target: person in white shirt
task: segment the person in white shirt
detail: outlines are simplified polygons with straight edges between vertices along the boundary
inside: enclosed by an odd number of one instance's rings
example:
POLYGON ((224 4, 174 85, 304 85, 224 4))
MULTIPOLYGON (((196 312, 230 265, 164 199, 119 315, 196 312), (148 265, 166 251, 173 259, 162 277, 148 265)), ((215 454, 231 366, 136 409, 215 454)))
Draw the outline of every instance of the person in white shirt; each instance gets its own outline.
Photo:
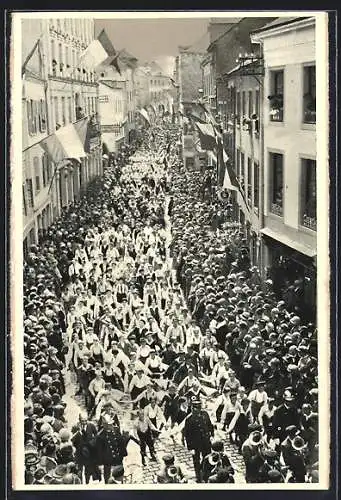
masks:
POLYGON ((219 344, 216 342, 214 342, 213 347, 210 358, 209 365, 212 371, 217 361, 218 363, 218 358, 221 356, 223 356, 226 361, 228 361, 228 357, 227 353, 219 348, 219 344))
MULTIPOLYGON (((236 378, 236 375, 233 369, 228 369, 228 375, 225 381, 224 386, 228 387, 231 391, 236 391, 236 393, 241 385, 240 381, 236 378)), ((230 364, 225 361, 225 364, 228 365, 230 364)))
POLYGON ((105 382, 102 375, 102 371, 100 370, 96 370, 95 373, 95 378, 92 379, 89 384, 88 389, 89 392, 91 396, 90 401, 89 407, 91 410, 95 407, 96 396, 104 391, 105 387, 105 382))
POLYGON ((205 375, 208 376, 211 374, 212 370, 210 366, 210 361, 213 354, 213 349, 211 341, 208 341, 204 339, 203 342, 203 346, 200 350, 199 356, 201 361, 202 370, 205 375))
POLYGON ((109 360, 110 359, 113 366, 114 367, 118 367, 121 371, 121 372, 124 377, 125 370, 128 368, 129 360, 128 356, 125 355, 123 351, 118 348, 118 344, 117 341, 113 341, 112 340, 110 349, 106 352, 105 356, 105 360, 109 360))
POLYGON ((176 341, 182 345, 186 344, 185 343, 185 338, 184 331, 183 327, 179 324, 177 317, 173 317, 171 325, 167 328, 165 336, 166 343, 170 343, 171 339, 176 339, 176 341))
POLYGON ((254 419, 256 419, 262 406, 267 403, 268 397, 268 396, 265 390, 265 382, 261 380, 256 383, 256 389, 253 390, 249 393, 248 398, 251 403, 251 411, 254 419))
POLYGON ((149 398, 149 403, 144 408, 146 418, 147 416, 158 431, 157 436, 159 433, 166 424, 166 421, 163 413, 161 408, 157 403, 157 397, 153 396, 149 398))
POLYGON ((241 406, 237 398, 237 392, 231 392, 228 400, 225 404, 221 414, 220 423, 222 427, 230 436, 231 441, 234 441, 232 434, 233 431, 240 415, 241 410, 241 406))
MULTIPOLYGON (((136 371, 136 373, 132 378, 129 385, 128 390, 131 396, 132 401, 135 401, 141 393, 143 393, 147 387, 150 383, 150 378, 144 373, 142 369, 138 368, 136 371)), ((134 403, 135 409, 136 407, 136 403, 134 403)))
POLYGON ((218 390, 225 386, 225 382, 229 377, 229 369, 226 364, 225 358, 224 357, 220 355, 217 362, 212 371, 211 377, 210 377, 212 385, 218 390))

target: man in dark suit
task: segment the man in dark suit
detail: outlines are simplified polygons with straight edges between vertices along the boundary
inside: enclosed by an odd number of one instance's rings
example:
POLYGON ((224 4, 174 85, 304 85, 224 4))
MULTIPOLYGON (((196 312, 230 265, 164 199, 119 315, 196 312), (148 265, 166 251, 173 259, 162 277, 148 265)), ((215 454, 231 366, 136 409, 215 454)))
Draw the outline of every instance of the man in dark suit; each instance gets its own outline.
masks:
POLYGON ((294 397, 291 390, 286 389, 283 395, 284 403, 275 410, 273 418, 273 423, 274 437, 279 438, 281 442, 287 437, 286 430, 289 426, 294 426, 299 427, 300 419, 298 411, 294 403, 294 397))
POLYGON ((114 424, 114 420, 109 414, 105 414, 102 419, 103 428, 100 431, 97 436, 96 444, 97 458, 98 464, 104 466, 104 478, 105 484, 107 484, 111 475, 112 469, 115 466, 123 465, 123 458, 127 455, 126 442, 120 431, 118 426, 114 424))
POLYGON ((79 415, 79 423, 71 430, 73 431, 72 442, 75 449, 75 460, 78 465, 81 475, 84 467, 85 482, 88 484, 91 476, 93 477, 93 480, 99 480, 101 476, 98 466, 96 464, 96 442, 97 430, 95 424, 88 421, 87 416, 84 414, 79 415))
POLYGON ((214 429, 208 413, 204 410, 201 409, 201 401, 195 398, 191 402, 192 412, 186 420, 184 430, 185 441, 189 450, 192 450, 193 457, 193 461, 197 482, 201 482, 201 467, 200 467, 202 459, 211 452, 211 443, 210 439, 214 433, 214 429))

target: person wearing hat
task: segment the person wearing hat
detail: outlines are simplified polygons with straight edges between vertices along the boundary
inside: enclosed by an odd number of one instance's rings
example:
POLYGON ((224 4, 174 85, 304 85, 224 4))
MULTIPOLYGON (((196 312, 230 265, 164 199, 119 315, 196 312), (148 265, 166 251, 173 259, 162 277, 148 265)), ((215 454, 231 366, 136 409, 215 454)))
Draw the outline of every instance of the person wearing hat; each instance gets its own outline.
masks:
POLYGON ((259 412, 263 405, 267 403, 268 396, 265 390, 265 385, 266 385, 265 381, 262 380, 258 380, 255 384, 256 388, 251 391, 248 396, 248 398, 251 403, 251 410, 253 418, 256 419, 258 416, 259 412))
POLYGON ((210 476, 208 480, 208 483, 235 483, 234 475, 233 474, 230 468, 226 467, 228 468, 220 468, 217 472, 217 473, 210 476))
POLYGON ((75 448, 75 460, 79 468, 81 476, 84 468, 84 475, 86 484, 88 484, 91 476, 95 479, 93 480, 100 479, 100 472, 96 463, 96 443, 97 429, 94 423, 89 421, 86 414, 80 414, 78 422, 72 429, 73 434, 71 438, 72 443, 75 448))
POLYGON ((140 449, 142 464, 144 466, 147 464, 145 463, 147 446, 151 455, 151 460, 155 462, 158 461, 155 454, 154 439, 154 435, 157 434, 158 435, 160 431, 155 427, 148 417, 143 409, 139 409, 137 413, 138 418, 134 426, 134 433, 135 433, 140 445, 140 449))
POLYGON ((258 430, 253 430, 249 436, 243 444, 241 450, 245 465, 246 472, 245 477, 247 483, 259 483, 259 473, 260 469, 263 464, 263 461, 261 453, 261 448, 263 444, 263 437, 262 433, 258 430))
POLYGON ((25 456, 25 484, 33 484, 34 481, 34 477, 38 467, 40 460, 38 456, 38 452, 34 452, 36 453, 26 453, 25 456))
POLYGON ((291 446, 286 453, 285 463, 289 468, 290 473, 291 471, 291 476, 287 482, 304 483, 306 478, 307 470, 306 445, 305 440, 300 436, 298 435, 293 438, 291 442, 291 446))
POLYGON ((107 484, 110 477, 113 466, 123 465, 123 460, 125 456, 127 456, 126 444, 121 433, 119 427, 115 423, 111 415, 108 413, 102 417, 102 429, 97 433, 96 442, 95 463, 98 465, 103 465, 104 479, 105 484, 107 484))
POLYGON ((123 483, 124 475, 124 469, 123 465, 116 465, 118 466, 113 466, 111 471, 111 475, 108 481, 108 484, 121 484, 123 483))
POLYGON ((167 453, 162 457, 163 463, 160 471, 156 476, 156 482, 159 484, 183 483, 187 483, 187 475, 185 470, 183 466, 175 462, 175 457, 172 453, 167 453))
POLYGON ((128 388, 131 398, 131 399, 134 403, 135 409, 137 404, 136 399, 145 391, 147 387, 151 382, 150 383, 150 378, 145 374, 142 368, 138 367, 137 367, 135 376, 133 375, 128 388))
POLYGON ((286 389, 283 394, 283 403, 278 406, 275 411, 273 417, 273 432, 274 438, 278 438, 281 442, 285 439, 286 435, 286 428, 291 425, 298 427, 299 425, 299 414, 298 410, 294 404, 295 400, 293 393, 290 389, 286 389))
POLYGON ((206 411, 201 409, 201 401, 195 398, 191 403, 191 414, 186 418, 184 428, 184 437, 188 450, 192 450, 193 461, 197 482, 201 482, 201 474, 200 465, 203 458, 211 452, 211 444, 210 439, 214 432, 214 428, 210 419, 209 415, 206 411))
POLYGON ((233 475, 234 473, 234 469, 228 456, 224 451, 224 443, 221 441, 214 441, 212 444, 212 450, 210 454, 203 458, 201 465, 201 475, 203 483, 208 483, 211 476, 215 475, 222 469, 229 469, 230 474, 233 475))

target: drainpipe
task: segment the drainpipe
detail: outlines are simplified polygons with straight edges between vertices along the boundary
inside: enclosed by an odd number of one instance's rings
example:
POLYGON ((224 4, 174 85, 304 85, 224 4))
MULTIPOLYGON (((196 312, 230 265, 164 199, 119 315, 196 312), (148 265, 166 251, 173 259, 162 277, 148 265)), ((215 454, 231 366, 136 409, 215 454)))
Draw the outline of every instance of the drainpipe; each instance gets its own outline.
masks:
MULTIPOLYGON (((260 225, 259 230, 260 231, 264 226, 264 222, 265 192, 265 182, 264 165, 265 155, 264 146, 265 148, 264 139, 264 89, 265 73, 261 79, 262 85, 260 85, 259 93, 260 97, 259 109, 260 139, 260 161, 259 165, 260 173, 259 206, 259 221, 260 225)), ((265 277, 265 270, 264 245, 262 239, 260 241, 260 262, 261 276, 265 277)), ((263 57, 264 52, 263 47, 263 41, 260 41, 260 55, 263 57)), ((259 236, 262 234, 259 232, 259 236)), ((263 63, 264 65, 264 58, 263 63)))

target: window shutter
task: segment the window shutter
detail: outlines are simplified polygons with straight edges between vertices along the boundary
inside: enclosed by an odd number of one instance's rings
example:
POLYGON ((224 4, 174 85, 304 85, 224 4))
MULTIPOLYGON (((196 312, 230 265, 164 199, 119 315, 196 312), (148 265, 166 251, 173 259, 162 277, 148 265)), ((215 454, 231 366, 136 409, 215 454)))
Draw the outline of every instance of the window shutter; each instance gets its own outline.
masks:
POLYGON ((29 99, 27 102, 27 118, 28 132, 31 136, 32 132, 32 115, 31 102, 29 99))

